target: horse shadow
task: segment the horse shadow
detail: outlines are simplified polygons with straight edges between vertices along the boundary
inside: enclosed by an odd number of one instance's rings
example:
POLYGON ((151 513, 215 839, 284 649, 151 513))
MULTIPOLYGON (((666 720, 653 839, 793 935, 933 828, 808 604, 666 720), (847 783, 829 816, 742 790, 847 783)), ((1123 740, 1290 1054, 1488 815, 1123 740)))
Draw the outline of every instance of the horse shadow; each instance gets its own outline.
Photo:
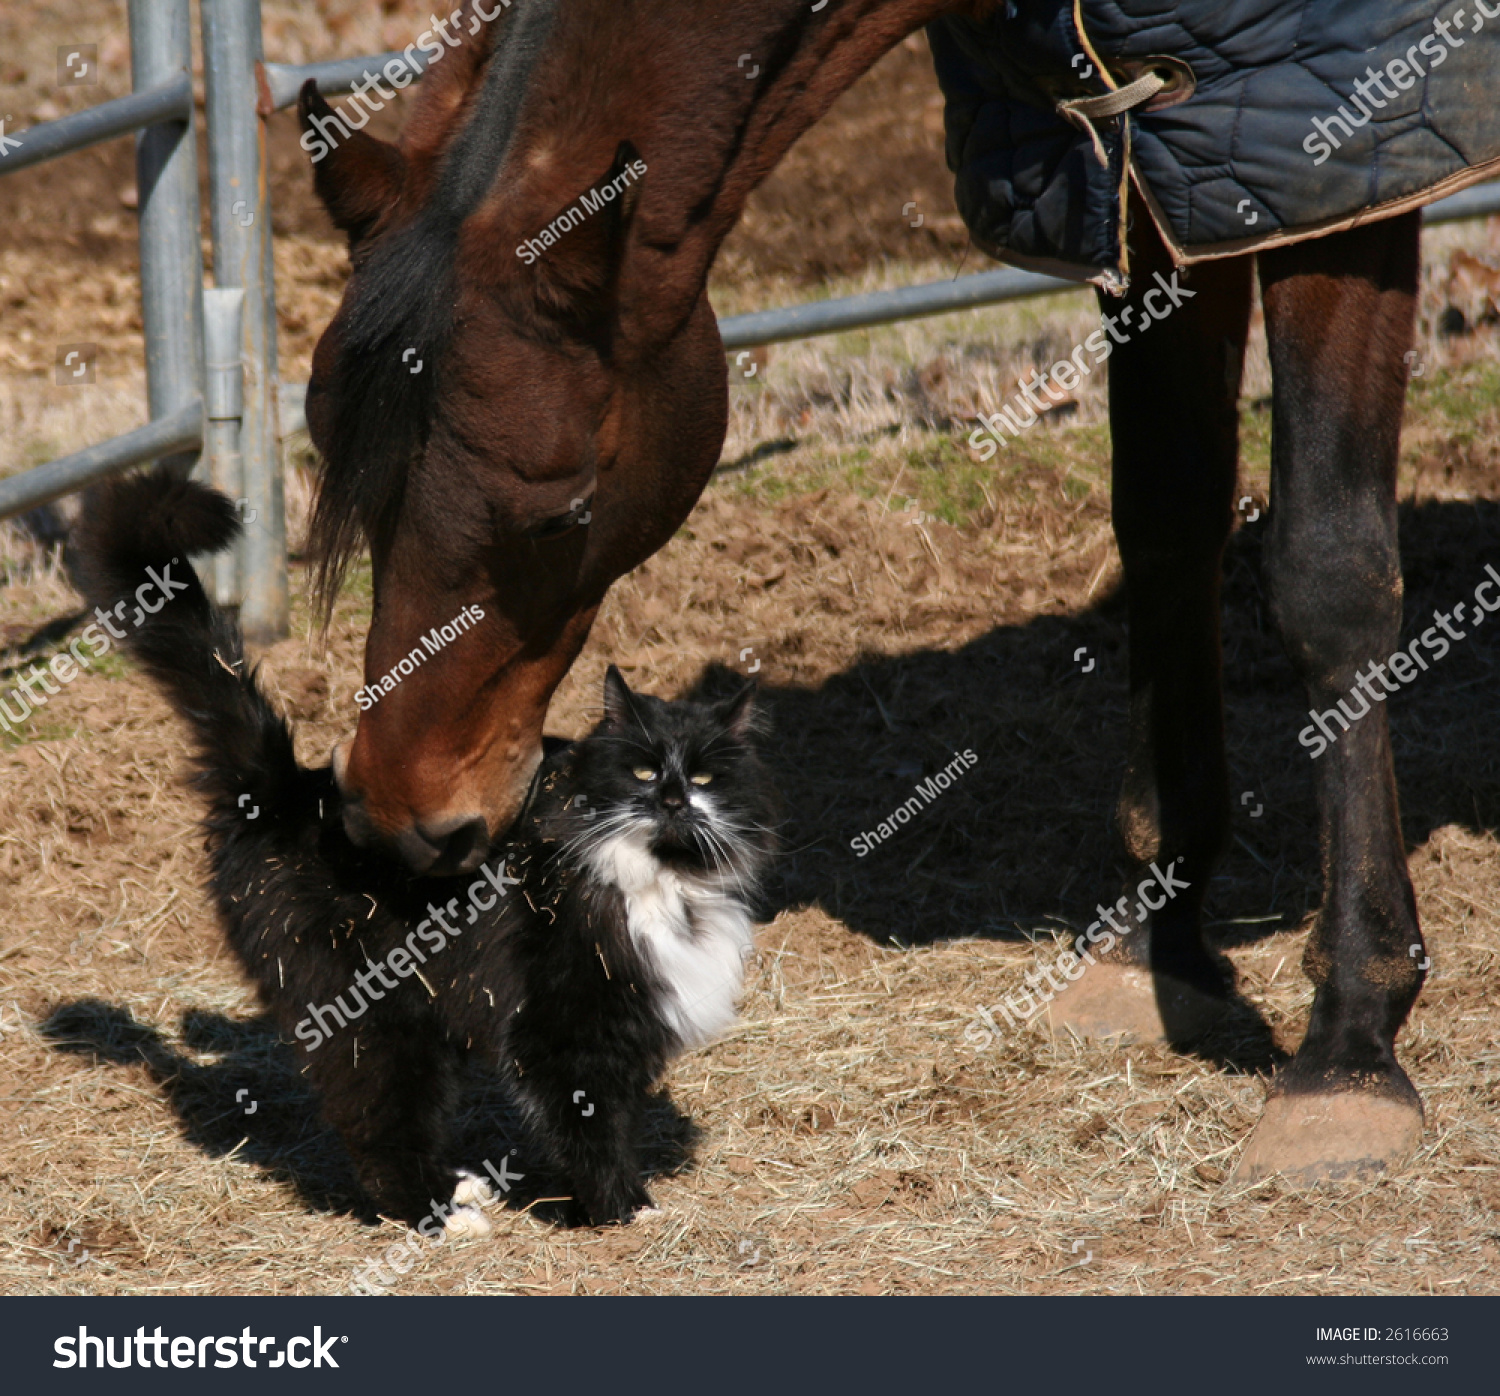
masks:
MULTIPOLYGON (((296 1047, 281 1040, 268 1014, 241 1021, 197 1009, 184 1014, 181 1025, 182 1052, 124 1008, 90 997, 58 1006, 39 1027, 54 1049, 102 1065, 143 1067, 177 1118, 183 1138, 208 1157, 236 1159, 258 1168, 269 1178, 292 1189, 309 1210, 348 1216, 369 1225, 379 1222, 362 1193, 338 1135, 320 1119, 317 1099, 299 1072, 296 1047)), ((454 1165, 486 1178, 486 1160, 513 1185, 500 1201, 509 1210, 531 1210, 542 1220, 563 1222, 568 1184, 529 1155, 520 1119, 496 1077, 470 1063, 461 1084, 462 1109, 452 1121, 448 1153, 454 1165)), ((691 1171, 702 1134, 662 1090, 649 1105, 642 1141, 642 1165, 649 1178, 691 1171)))
MULTIPOLYGON (((783 856, 763 912, 815 906, 871 940, 903 947, 972 937, 1015 940, 1082 931, 1131 876, 1114 828, 1114 807, 1123 773, 1128 696, 1128 633, 1123 591, 1119 586, 1085 610, 997 628, 955 649, 866 656, 815 687, 767 685, 763 696, 775 733, 766 750, 783 803, 783 856), (979 760, 890 836, 861 845, 923 782, 967 750, 979 760)), ((1296 735, 1309 721, 1305 701, 1271 620, 1261 570, 1265 518, 1237 530, 1226 553, 1223 616, 1226 734, 1233 811, 1230 844, 1209 889, 1204 915, 1212 941, 1230 949, 1303 924, 1322 900, 1319 827, 1311 760, 1296 735)), ((1408 852, 1449 823, 1488 833, 1500 826, 1500 735, 1490 718, 1490 697, 1500 659, 1500 622, 1476 628, 1388 703, 1408 852)), ((1488 562, 1500 566, 1500 502, 1465 500, 1402 504, 1400 518, 1405 594, 1405 644, 1432 623, 1431 612, 1471 598, 1488 562)), ((1267 1031, 1215 1059, 1261 1070, 1278 1060, 1267 1031)), ((698 687, 715 692, 730 676, 706 672, 698 687)))

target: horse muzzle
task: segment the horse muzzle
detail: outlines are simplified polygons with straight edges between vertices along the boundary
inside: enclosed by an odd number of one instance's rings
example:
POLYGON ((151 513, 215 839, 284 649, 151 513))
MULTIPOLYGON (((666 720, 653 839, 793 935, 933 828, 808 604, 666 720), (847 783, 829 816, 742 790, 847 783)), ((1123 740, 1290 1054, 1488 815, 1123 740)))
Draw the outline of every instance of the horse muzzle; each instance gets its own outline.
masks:
POLYGON ((366 796, 358 790, 351 790, 347 782, 349 742, 335 746, 332 762, 334 778, 344 798, 342 816, 346 834, 355 847, 393 851, 415 874, 436 877, 461 875, 475 870, 483 863, 491 844, 489 822, 483 813, 446 813, 428 819, 415 818, 395 830, 386 829, 372 817, 366 796))

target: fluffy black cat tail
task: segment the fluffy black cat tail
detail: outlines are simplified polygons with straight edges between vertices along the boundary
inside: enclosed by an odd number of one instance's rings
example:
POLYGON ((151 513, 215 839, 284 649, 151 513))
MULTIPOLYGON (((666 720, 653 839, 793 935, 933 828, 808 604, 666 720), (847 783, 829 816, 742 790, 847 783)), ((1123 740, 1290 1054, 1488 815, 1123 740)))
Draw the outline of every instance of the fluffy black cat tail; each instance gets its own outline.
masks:
POLYGON ((228 546, 241 532, 232 503, 218 491, 159 469, 94 487, 86 496, 75 536, 75 573, 95 616, 96 629, 139 661, 194 733, 197 782, 210 803, 210 824, 223 832, 244 828, 253 808, 271 824, 298 807, 300 777, 288 728, 263 696, 246 662, 239 626, 212 603, 189 562, 189 554, 212 554, 228 546))

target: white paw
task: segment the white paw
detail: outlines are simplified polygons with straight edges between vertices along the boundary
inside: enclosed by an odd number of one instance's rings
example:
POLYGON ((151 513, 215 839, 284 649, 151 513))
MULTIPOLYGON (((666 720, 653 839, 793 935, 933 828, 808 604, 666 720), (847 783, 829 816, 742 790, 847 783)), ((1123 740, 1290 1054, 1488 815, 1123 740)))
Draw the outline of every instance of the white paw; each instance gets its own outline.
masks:
POLYGON ((493 1199, 493 1191, 486 1179, 465 1170, 459 1170, 458 1180, 451 1200, 455 1206, 488 1205, 493 1199))
POLYGON ((633 1224, 650 1225, 664 1220, 666 1216, 665 1210, 659 1206, 651 1206, 642 1208, 636 1211, 632 1219, 633 1224))
POLYGON ((444 1227, 446 1233, 449 1237, 457 1239, 481 1239, 490 1235, 492 1230, 489 1220, 481 1211, 469 1206, 459 1206, 452 1211, 445 1220, 444 1227))

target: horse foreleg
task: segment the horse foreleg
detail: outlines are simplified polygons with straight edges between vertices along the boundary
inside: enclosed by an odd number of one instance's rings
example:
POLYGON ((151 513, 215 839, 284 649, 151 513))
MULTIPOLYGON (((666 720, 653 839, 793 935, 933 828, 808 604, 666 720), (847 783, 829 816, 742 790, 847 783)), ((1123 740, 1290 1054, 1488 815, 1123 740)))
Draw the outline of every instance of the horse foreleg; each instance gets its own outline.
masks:
POLYGON ((1261 272, 1274 385, 1273 480, 1268 576, 1274 614, 1311 704, 1335 738, 1318 754, 1318 728, 1304 729, 1320 803, 1325 897, 1308 942, 1303 966, 1317 988, 1307 1033, 1293 1060, 1276 1075, 1266 1110, 1241 1160, 1238 1176, 1248 1181, 1278 1171, 1309 1181, 1377 1171, 1410 1156, 1421 1136, 1421 1099, 1395 1057, 1394 1041, 1423 983, 1422 942, 1401 831, 1384 695, 1369 665, 1384 663, 1398 646, 1403 604, 1395 505, 1399 436, 1420 263, 1418 214, 1263 254, 1261 272))
POLYGON ((1110 366, 1110 418, 1113 441, 1113 521, 1126 579, 1130 650, 1129 751, 1117 818, 1128 854, 1144 876, 1153 862, 1170 880, 1171 896, 1154 886, 1148 894, 1153 910, 1135 892, 1143 878, 1132 878, 1127 895, 1089 932, 1092 951, 1099 960, 1049 1006, 1051 1021, 1091 1035, 1183 1042, 1201 1036, 1223 1019, 1232 997, 1228 965, 1204 946, 1200 911, 1213 867, 1228 833, 1229 804, 1223 733, 1219 612, 1222 559, 1231 526, 1237 466, 1237 400, 1252 297, 1249 258, 1213 262, 1175 276, 1165 247, 1139 209, 1132 238, 1132 286, 1122 302, 1100 297, 1116 343, 1110 366))

